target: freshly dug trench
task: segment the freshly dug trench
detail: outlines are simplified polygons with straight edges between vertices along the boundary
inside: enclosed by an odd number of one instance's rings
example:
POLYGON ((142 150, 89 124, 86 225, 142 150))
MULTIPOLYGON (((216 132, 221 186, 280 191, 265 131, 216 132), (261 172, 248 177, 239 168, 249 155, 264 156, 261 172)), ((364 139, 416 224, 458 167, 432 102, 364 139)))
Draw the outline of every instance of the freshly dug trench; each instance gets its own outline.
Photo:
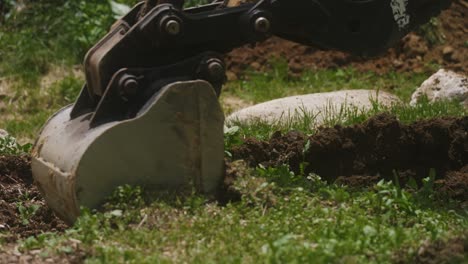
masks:
MULTIPOLYGON (((286 163, 294 173, 299 173, 301 164, 306 164, 305 173, 316 173, 326 180, 333 181, 341 177, 360 176, 381 176, 378 178, 393 179, 396 173, 402 183, 412 177, 419 182, 424 178, 429 176, 430 169, 434 169, 439 183, 445 186, 445 190, 458 199, 467 200, 468 178, 468 117, 456 118, 440 118, 421 121, 406 125, 398 121, 396 117, 389 114, 380 114, 361 124, 347 127, 337 126, 330 128, 322 128, 310 138, 299 132, 290 132, 284 135, 279 132, 275 133, 269 141, 260 141, 251 138, 246 140, 242 145, 232 149, 233 159, 244 159, 251 165, 277 166, 286 163)), ((363 178, 365 182, 373 178, 363 178)))

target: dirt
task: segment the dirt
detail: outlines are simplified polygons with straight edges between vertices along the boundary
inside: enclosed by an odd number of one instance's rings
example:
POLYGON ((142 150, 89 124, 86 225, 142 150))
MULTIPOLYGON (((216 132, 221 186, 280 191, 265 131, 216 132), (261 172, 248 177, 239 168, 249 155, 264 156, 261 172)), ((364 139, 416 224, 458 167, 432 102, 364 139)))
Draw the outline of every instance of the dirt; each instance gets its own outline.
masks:
POLYGON ((468 246, 468 235, 463 237, 458 237, 450 239, 446 241, 440 240, 425 243, 420 247, 414 260, 414 263, 426 264, 447 263, 463 263, 466 261, 468 246))
POLYGON ((468 73, 468 47, 466 43, 468 36, 468 22, 466 18, 468 7, 466 0, 454 0, 452 6, 440 14, 436 31, 425 31, 429 33, 414 32, 402 39, 395 47, 378 57, 370 58, 364 58, 337 51, 324 51, 314 47, 310 47, 298 44, 275 37, 269 39, 262 43, 258 44, 254 47, 249 45, 236 49, 226 56, 227 65, 229 70, 227 74, 229 79, 234 80, 242 77, 247 68, 258 72, 270 69, 269 61, 274 58, 286 59, 290 75, 295 76, 305 70, 332 69, 343 67, 351 67, 362 72, 371 71, 382 74, 395 71, 400 72, 433 73, 433 68, 429 65, 436 63, 445 68, 464 73, 468 73), (438 39, 443 41, 428 41, 431 39, 438 39))
POLYGON ((252 167, 261 164, 265 166, 276 166, 287 163, 295 173, 300 173, 301 164, 306 164, 305 173, 316 173, 329 182, 337 180, 352 185, 372 182, 382 178, 393 180, 397 174, 402 185, 412 177, 418 182, 430 175, 430 169, 434 169, 436 173, 437 186, 452 198, 466 201, 468 197, 468 116, 460 118, 447 117, 420 121, 406 125, 398 121, 396 117, 389 114, 381 114, 371 118, 362 124, 345 127, 337 126, 330 128, 322 128, 316 133, 309 137, 299 132, 290 132, 284 135, 279 132, 274 133, 269 141, 261 141, 251 138, 246 139, 242 145, 233 148, 231 152, 234 159, 245 159, 252 167))
POLYGON ((405 263, 430 264, 449 263, 466 263, 468 244, 468 232, 463 234, 459 234, 449 239, 427 240, 422 243, 416 250, 416 252, 409 254, 411 255, 408 259, 408 249, 404 248, 397 250, 392 258, 392 263, 404 264, 405 263))
POLYGON ((61 232, 67 227, 64 222, 57 218, 42 198, 39 191, 34 184, 30 168, 30 161, 28 156, 0 156, 0 239, 9 242, 14 242, 18 239, 37 235, 46 232, 61 232))

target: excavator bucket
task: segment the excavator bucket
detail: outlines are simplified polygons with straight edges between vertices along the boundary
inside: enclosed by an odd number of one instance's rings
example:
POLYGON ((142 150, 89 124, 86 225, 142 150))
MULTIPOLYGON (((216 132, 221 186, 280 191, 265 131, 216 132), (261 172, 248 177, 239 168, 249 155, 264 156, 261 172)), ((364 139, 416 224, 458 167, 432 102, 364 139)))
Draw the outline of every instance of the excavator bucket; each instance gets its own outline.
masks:
POLYGON ((222 180, 224 161, 223 127, 224 117, 213 88, 207 82, 201 81, 175 82, 168 85, 152 96, 134 118, 122 121, 109 122, 90 129, 91 113, 70 119, 72 106, 65 107, 53 116, 43 128, 32 152, 32 170, 36 181, 50 207, 63 219, 72 224, 79 215, 80 207, 97 208, 117 186, 127 184, 145 186, 152 189, 163 188, 177 189, 194 188, 200 192, 210 195, 214 194, 222 180))

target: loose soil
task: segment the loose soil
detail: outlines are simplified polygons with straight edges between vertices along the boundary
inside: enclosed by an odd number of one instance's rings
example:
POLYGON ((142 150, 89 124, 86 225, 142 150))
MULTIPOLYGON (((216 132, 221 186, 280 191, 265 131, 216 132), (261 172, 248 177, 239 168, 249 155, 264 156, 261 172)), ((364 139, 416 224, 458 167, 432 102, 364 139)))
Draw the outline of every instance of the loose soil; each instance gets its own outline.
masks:
POLYGON ((252 138, 246 139, 242 145, 232 148, 233 159, 243 159, 251 165, 276 166, 286 163, 294 173, 300 173, 301 164, 306 164, 305 174, 316 173, 329 182, 337 180, 350 185, 361 185, 372 184, 382 178, 393 180, 397 174, 402 185, 412 177, 418 182, 430 175, 430 169, 434 169, 436 174, 436 183, 439 189, 447 193, 450 197, 464 201, 468 201, 468 116, 461 118, 442 118, 420 121, 407 125, 398 121, 396 117, 389 114, 380 114, 368 120, 362 124, 346 127, 338 126, 331 128, 322 128, 316 133, 309 137, 299 132, 290 132, 284 135, 279 132, 274 133, 269 141, 262 141, 252 138))
POLYGON ((414 263, 426 264, 447 263, 465 263, 467 255, 468 249, 468 235, 465 236, 453 238, 446 241, 438 240, 431 242, 425 243, 420 247, 414 260, 414 263))
POLYGON ((293 77, 305 70, 330 69, 345 67, 351 67, 363 72, 372 71, 381 74, 391 72, 422 72, 433 73, 430 65, 435 63, 445 68, 464 73, 468 73, 468 19, 466 18, 468 7, 466 0, 455 0, 450 8, 441 13, 438 20, 437 30, 424 33, 420 30, 416 33, 411 33, 399 42, 395 47, 378 57, 372 58, 363 58, 336 51, 324 51, 314 47, 305 46, 274 37, 253 47, 249 45, 236 49, 226 56, 227 65, 229 70, 227 74, 229 79, 236 79, 241 77, 246 69, 257 71, 270 69, 269 60, 276 58, 285 59, 288 64, 289 72, 293 77), (442 43, 431 44, 428 40, 434 32, 443 39, 442 43))
POLYGON ((36 235, 46 232, 52 232, 63 231, 66 227, 65 223, 56 217, 52 211, 45 203, 39 191, 34 184, 30 168, 30 159, 26 156, 0 156, 0 239, 9 242, 14 242, 18 239, 36 235))
POLYGON ((466 263, 466 259, 468 256, 468 233, 459 235, 447 240, 437 240, 433 241, 427 240, 421 244, 413 256, 408 261, 407 250, 406 248, 396 252, 392 259, 392 262, 400 264, 407 263, 427 264, 450 263, 466 263))

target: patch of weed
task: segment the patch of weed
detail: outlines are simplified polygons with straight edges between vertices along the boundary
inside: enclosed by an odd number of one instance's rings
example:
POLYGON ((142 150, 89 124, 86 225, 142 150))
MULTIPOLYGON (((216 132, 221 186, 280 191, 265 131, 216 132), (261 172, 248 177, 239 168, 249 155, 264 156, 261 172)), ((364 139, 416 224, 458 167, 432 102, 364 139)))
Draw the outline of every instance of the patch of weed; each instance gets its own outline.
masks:
POLYGON ((426 195, 425 191, 411 192, 389 182, 381 181, 374 188, 350 191, 345 187, 325 183, 316 176, 293 175, 284 167, 274 168, 259 168, 238 179, 234 185, 242 194, 242 201, 220 206, 195 196, 180 203, 157 200, 149 205, 128 210, 124 214, 133 214, 133 221, 129 223, 121 215, 111 212, 95 213, 86 210, 72 229, 65 235, 51 238, 53 247, 43 240, 38 247, 58 248, 69 240, 79 241, 88 254, 87 261, 91 263, 125 262, 136 263, 175 262, 205 263, 218 262, 236 262, 251 263, 266 262, 279 263, 290 262, 313 263, 348 262, 385 263, 390 261, 395 253, 405 247, 408 260, 424 241, 440 239, 465 230, 468 226, 466 215, 454 212, 450 205, 440 203, 427 196, 428 204, 423 205, 416 200, 416 195, 426 195))
POLYGON ((11 114, 0 119, 0 126, 6 130, 11 134, 18 138, 24 138, 30 142, 35 138, 40 129, 51 115, 63 107, 73 102, 78 95, 83 83, 83 79, 71 76, 66 76, 62 79, 51 84, 51 86, 43 89, 36 88, 22 89, 24 83, 20 82, 14 87, 17 91, 9 100, 10 102, 7 106, 7 112, 11 114))
POLYGON ((253 137, 262 140, 267 140, 277 131, 285 132, 292 131, 300 131, 306 134, 310 135, 316 132, 318 125, 315 118, 320 114, 324 117, 319 126, 332 127, 339 124, 344 126, 362 123, 371 117, 378 114, 386 112, 396 116, 401 123, 409 123, 426 119, 444 117, 462 117, 468 114, 467 110, 458 102, 441 101, 432 103, 427 100, 427 98, 423 98, 414 107, 407 104, 398 104, 390 106, 385 106, 374 101, 372 108, 367 110, 361 109, 354 106, 348 106, 344 105, 337 109, 328 108, 319 113, 304 111, 293 114, 275 122, 271 122, 261 119, 245 121, 238 121, 234 120, 228 123, 225 131, 232 131, 225 136, 227 151, 235 145, 241 144, 246 137, 253 137), (234 130, 229 130, 233 127, 237 128, 234 130))
POLYGON ((258 103, 287 96, 312 93, 327 92, 348 89, 368 89, 388 91, 395 94, 405 101, 409 101, 411 95, 420 84, 430 76, 424 73, 417 74, 389 73, 381 75, 372 72, 362 73, 351 68, 347 68, 335 70, 331 69, 321 69, 313 71, 306 71, 299 77, 289 77, 287 63, 280 60, 271 63, 272 69, 264 73, 251 72, 246 75, 245 79, 228 83, 224 89, 224 92, 231 94, 247 101, 258 103))
POLYGON ((23 225, 27 225, 29 224, 29 220, 34 216, 39 209, 40 207, 40 205, 36 204, 27 205, 21 202, 18 202, 17 205, 18 212, 20 213, 20 217, 23 225))
POLYGON ((444 44, 445 38, 444 32, 439 20, 437 17, 433 17, 425 24, 418 28, 416 32, 424 38, 431 46, 444 44))
POLYGON ((67 1, 49 0, 45 1, 22 1, 23 7, 10 9, 9 15, 4 17, 4 23, 0 29, 0 41, 2 45, 0 52, 0 75, 16 76, 22 79, 33 80, 46 73, 51 65, 56 64, 70 65, 79 63, 88 49, 106 34, 115 19, 109 2, 96 0, 88 1, 79 0, 67 1))
POLYGON ((22 144, 18 143, 15 138, 9 135, 4 136, 6 137, 0 137, 0 155, 21 155, 29 152, 32 146, 30 143, 22 144))

